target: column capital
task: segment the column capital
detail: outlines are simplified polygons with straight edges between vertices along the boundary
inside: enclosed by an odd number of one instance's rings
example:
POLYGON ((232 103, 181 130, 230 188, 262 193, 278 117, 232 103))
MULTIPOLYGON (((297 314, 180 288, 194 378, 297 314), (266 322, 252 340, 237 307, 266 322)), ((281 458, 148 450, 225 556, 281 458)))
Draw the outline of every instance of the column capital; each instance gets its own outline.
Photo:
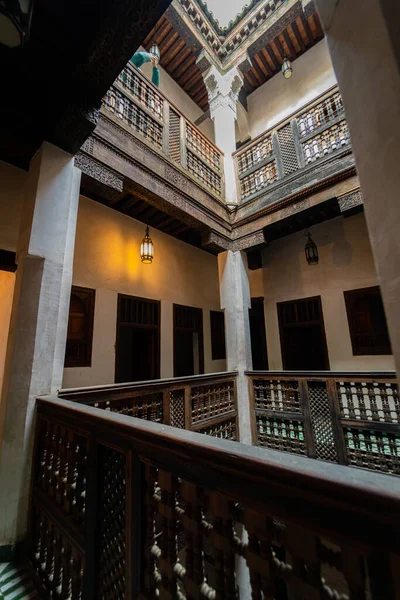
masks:
POLYGON ((207 89, 210 107, 210 114, 212 119, 218 108, 223 107, 230 108, 234 114, 234 118, 236 118, 236 105, 240 91, 244 82, 243 78, 238 68, 234 67, 227 72, 223 74, 213 64, 204 75, 204 81, 207 89))

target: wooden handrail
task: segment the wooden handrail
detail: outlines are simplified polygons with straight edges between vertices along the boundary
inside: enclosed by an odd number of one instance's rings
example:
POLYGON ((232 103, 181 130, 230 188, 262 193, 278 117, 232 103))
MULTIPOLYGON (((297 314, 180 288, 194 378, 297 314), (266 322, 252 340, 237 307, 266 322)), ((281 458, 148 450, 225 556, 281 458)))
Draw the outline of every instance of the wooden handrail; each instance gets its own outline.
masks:
POLYGON ((340 93, 336 85, 335 86, 286 118, 238 149, 233 155, 236 164, 237 184, 242 201, 249 201, 274 188, 287 177, 292 177, 296 173, 304 173, 304 169, 312 163, 330 159, 334 156, 340 157, 351 152, 350 137, 340 93))
POLYGON ((218 148, 195 124, 193 120, 183 114, 183 112, 156 86, 135 66, 129 62, 125 68, 132 71, 141 79, 143 83, 164 99, 176 112, 188 122, 209 145, 217 152, 224 157, 223 151, 218 148))
POLYGON ((259 134, 254 138, 250 140, 238 148, 231 156, 236 157, 261 141, 265 137, 272 134, 275 130, 280 129, 291 122, 296 117, 301 114, 306 110, 312 108, 339 90, 338 86, 335 84, 327 90, 319 95, 312 101, 306 104, 292 112, 286 117, 282 119, 263 132, 259 134))
POLYGON ((247 372, 250 382, 252 405, 254 443, 267 447, 333 462, 400 475, 400 407, 396 373, 392 371, 366 373, 360 372, 300 371, 247 372))
POLYGON ((104 99, 104 107, 112 120, 121 121, 121 125, 128 131, 138 134, 160 153, 164 155, 195 179, 197 183, 204 187, 219 199, 224 198, 224 181, 223 154, 197 127, 193 122, 186 118, 176 106, 134 66, 129 63, 120 74, 114 84, 107 92, 104 99))
POLYGON ((221 438, 238 440, 239 425, 237 417, 236 372, 224 372, 203 375, 100 386, 60 390, 59 397, 109 411, 153 421, 178 428, 190 430, 221 438))
POLYGON ((103 411, 61 399, 41 398, 37 402, 36 454, 31 503, 31 563, 44 588, 52 596, 60 582, 72 590, 71 599, 174 597, 244 599, 265 597, 284 598, 369 597, 373 600, 400 598, 394 592, 400 551, 400 479, 252 447, 181 431, 103 411), (243 558, 240 571, 235 571, 239 556, 243 558))

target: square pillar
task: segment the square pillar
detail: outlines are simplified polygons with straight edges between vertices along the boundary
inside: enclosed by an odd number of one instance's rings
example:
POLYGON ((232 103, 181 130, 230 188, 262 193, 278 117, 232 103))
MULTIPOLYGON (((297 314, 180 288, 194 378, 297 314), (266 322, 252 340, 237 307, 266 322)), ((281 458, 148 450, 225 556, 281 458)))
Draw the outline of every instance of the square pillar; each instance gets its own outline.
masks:
POLYGON ((400 40, 397 32, 400 15, 400 4, 395 0, 341 0, 317 0, 317 5, 324 28, 333 65, 343 99, 352 142, 352 146, 362 191, 367 225, 387 318, 394 357, 398 372, 400 368, 400 334, 399 317, 400 295, 400 277, 399 273, 400 253, 399 231, 400 223, 400 204, 399 200, 400 178, 399 164, 400 160, 400 40))
POLYGON ((244 252, 228 251, 218 255, 219 278, 221 307, 225 312, 225 328, 227 359, 227 371, 238 371, 237 392, 239 428, 239 438, 242 443, 252 444, 251 425, 253 417, 250 411, 250 401, 248 381, 245 372, 252 369, 252 362, 249 311, 251 304, 250 287, 248 275, 247 258, 244 252))
POLYGON ((24 539, 26 533, 33 446, 34 413, 36 397, 57 392, 62 382, 72 276, 73 258, 81 172, 74 167, 74 160, 72 156, 45 142, 31 163, 25 194, 17 251, 18 266, 7 351, 1 402, 5 404, 5 413, 1 440, 0 469, 0 547, 11 552, 16 543, 24 539))

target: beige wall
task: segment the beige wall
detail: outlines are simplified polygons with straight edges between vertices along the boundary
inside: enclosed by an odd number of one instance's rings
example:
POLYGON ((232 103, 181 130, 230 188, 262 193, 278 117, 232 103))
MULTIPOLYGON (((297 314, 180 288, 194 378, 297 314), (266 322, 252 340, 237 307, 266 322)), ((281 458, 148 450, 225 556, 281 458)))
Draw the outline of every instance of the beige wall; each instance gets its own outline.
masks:
POLYGON ((268 353, 270 370, 282 370, 282 363, 277 312, 277 302, 321 295, 321 298, 331 370, 394 370, 394 361, 392 356, 353 356, 343 292, 349 290, 377 285, 377 279, 363 213, 346 219, 339 217, 312 228, 312 236, 318 247, 320 260, 318 265, 310 266, 306 263, 304 252, 306 240, 302 231, 274 242, 263 252, 263 269, 251 273, 251 290, 252 296, 264 295, 268 353), (263 294, 261 294, 260 273, 262 273, 263 294))
MULTIPOLYGON (((190 97, 175 81, 164 69, 160 67, 160 90, 187 118, 194 122, 200 117, 202 116, 203 112, 195 102, 190 97)), ((212 121, 209 117, 198 127, 210 140, 214 142, 214 126, 212 121)), ((150 80, 152 75, 152 67, 150 63, 145 63, 141 68, 141 70, 150 80)))
MULTIPOLYGON (((15 273, 12 273, 0 270, 0 403, 1 401, 1 393, 3 381, 6 352, 8 335, 10 323, 12 304, 15 282, 15 273)), ((1 422, 2 409, 0 405, 0 424, 1 422)))
POLYGON ((161 300, 161 377, 173 377, 173 344, 172 325, 173 303, 203 308, 205 372, 216 372, 225 370, 225 361, 211 361, 210 310, 219 308, 218 266, 216 257, 190 246, 156 230, 151 230, 155 251, 154 263, 150 265, 143 265, 140 260, 139 249, 144 233, 144 225, 128 217, 81 196, 78 218, 75 252, 73 281, 74 285, 92 288, 96 291, 92 368, 65 368, 63 386, 67 387, 113 383, 114 376, 117 302, 118 293, 161 300))
POLYGON ((248 111, 251 137, 254 138, 290 115, 336 84, 336 80, 325 40, 324 39, 292 63, 294 71, 291 78, 287 80, 279 73, 254 92, 248 98, 248 111))

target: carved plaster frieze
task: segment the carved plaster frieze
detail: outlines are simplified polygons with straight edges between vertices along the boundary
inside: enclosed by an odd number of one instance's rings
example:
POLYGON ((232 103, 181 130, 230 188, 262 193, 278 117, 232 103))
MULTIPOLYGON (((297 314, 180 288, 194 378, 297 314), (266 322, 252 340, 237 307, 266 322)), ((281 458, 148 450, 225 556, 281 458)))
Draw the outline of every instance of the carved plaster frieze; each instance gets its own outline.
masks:
POLYGON ((356 189, 350 193, 340 197, 338 199, 339 206, 342 213, 352 209, 363 204, 363 198, 362 194, 361 189, 356 189))
POLYGON ((103 164, 80 152, 75 156, 74 165, 84 173, 98 182, 119 192, 123 192, 123 177, 117 174, 103 164))
POLYGON ((203 232, 201 240, 202 247, 214 251, 219 252, 227 250, 233 250, 233 245, 232 241, 228 238, 224 236, 220 235, 214 231, 210 229, 204 232, 203 232))
POLYGON ((253 247, 265 244, 265 239, 263 230, 259 230, 251 233, 251 234, 244 237, 239 238, 233 241, 233 250, 236 251, 242 250, 246 250, 253 247))

